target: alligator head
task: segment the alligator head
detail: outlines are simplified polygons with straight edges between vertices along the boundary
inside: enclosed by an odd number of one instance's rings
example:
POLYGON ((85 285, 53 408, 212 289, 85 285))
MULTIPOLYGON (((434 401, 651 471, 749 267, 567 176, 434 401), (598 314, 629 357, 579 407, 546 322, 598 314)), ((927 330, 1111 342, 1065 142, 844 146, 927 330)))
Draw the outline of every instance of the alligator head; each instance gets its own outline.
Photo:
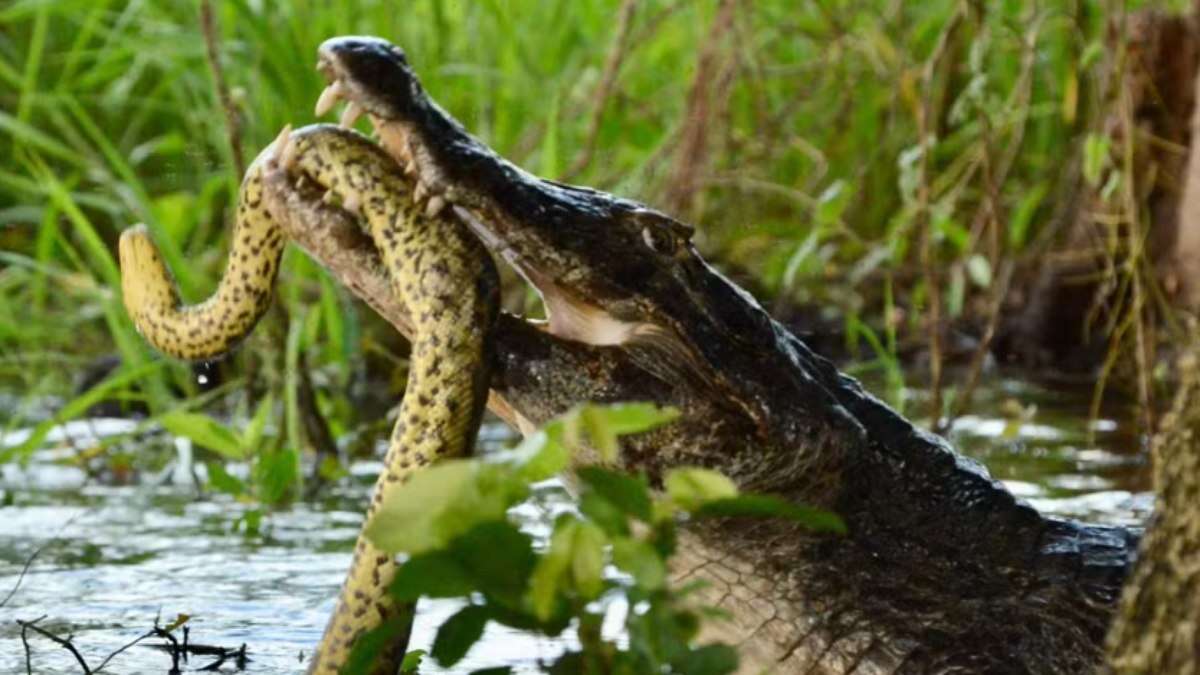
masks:
POLYGON ((770 491, 835 510, 845 519, 851 533, 842 539, 816 536, 790 524, 718 525, 695 531, 689 560, 718 590, 716 600, 732 610, 742 629, 735 635, 758 665, 777 664, 781 671, 966 672, 1085 671, 1094 665, 1117 592, 1129 566, 1136 541, 1128 532, 1045 518, 1012 497, 978 465, 956 454, 940 439, 920 431, 782 328, 748 295, 705 262, 690 240, 691 228, 638 202, 536 178, 494 153, 428 97, 401 50, 377 38, 351 37, 328 40, 320 48, 318 68, 330 82, 316 108, 322 114, 341 98, 349 101, 343 124, 367 114, 386 149, 418 184, 417 195, 431 212, 450 209, 542 293, 549 318, 540 332, 510 317, 501 322, 497 389, 534 422, 573 400, 643 397, 683 408, 683 420, 664 435, 632 440, 624 449, 630 465, 651 471, 680 462, 718 467, 745 488, 770 491))
MULTIPOLYGON (((340 97, 350 100, 343 122, 368 114, 385 148, 414 176, 432 209, 451 208, 542 295, 548 316, 547 330, 558 336, 595 345, 624 345, 643 357, 640 362, 666 376, 695 377, 721 392, 756 422, 761 443, 776 419, 789 411, 776 409, 782 400, 793 404, 804 399, 779 394, 796 392, 796 363, 771 364, 779 355, 780 329, 750 296, 715 270, 700 256, 691 240, 692 228, 649 206, 592 189, 543 180, 510 163, 474 137, 427 95, 401 50, 382 39, 366 37, 346 37, 327 40, 318 51, 318 68, 330 82, 316 107, 322 113, 340 97), (728 374, 751 371, 757 363, 781 377, 749 380, 728 374)), ((839 416, 828 394, 809 408, 839 416)), ((848 416, 823 423, 854 426, 848 416)), ((794 419, 814 419, 810 413, 794 419)))

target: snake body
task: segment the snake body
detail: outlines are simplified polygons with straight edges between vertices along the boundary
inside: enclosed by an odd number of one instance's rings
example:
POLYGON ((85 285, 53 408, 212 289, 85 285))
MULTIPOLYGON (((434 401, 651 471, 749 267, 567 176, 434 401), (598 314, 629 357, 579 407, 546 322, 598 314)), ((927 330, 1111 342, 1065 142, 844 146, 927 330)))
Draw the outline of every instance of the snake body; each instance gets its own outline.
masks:
POLYGON ((250 332, 267 309, 285 243, 283 232, 272 219, 263 202, 261 172, 272 146, 251 165, 241 187, 229 258, 223 275, 215 292, 204 302, 189 306, 183 305, 172 276, 145 226, 137 225, 123 232, 119 242, 123 298, 127 311, 138 329, 151 345, 163 353, 180 359, 199 360, 215 358, 227 353, 250 332))
MULTIPOLYGON (((228 266, 218 288, 210 299, 194 307, 182 306, 167 269, 144 228, 131 228, 122 235, 120 249, 125 305, 138 328, 154 347, 172 356, 194 359, 221 355, 247 334, 267 307, 285 237, 261 200, 264 163, 280 156, 288 168, 327 189, 348 209, 359 213, 384 262, 393 288, 413 311, 414 331, 408 384, 367 516, 368 521, 385 497, 415 471, 442 456, 467 454, 474 442, 487 393, 488 373, 485 356, 498 310, 498 278, 491 260, 483 246, 457 222, 425 216, 396 163, 360 134, 334 126, 320 125, 298 130, 264 151, 247 172, 241 189, 228 266)), ((378 628, 394 638, 407 635, 412 609, 399 606, 386 591, 395 571, 395 560, 360 534, 338 602, 309 668, 312 673, 338 673, 358 638, 378 628)), ((403 656, 405 639, 390 639, 372 664, 372 672, 394 673, 403 656)))

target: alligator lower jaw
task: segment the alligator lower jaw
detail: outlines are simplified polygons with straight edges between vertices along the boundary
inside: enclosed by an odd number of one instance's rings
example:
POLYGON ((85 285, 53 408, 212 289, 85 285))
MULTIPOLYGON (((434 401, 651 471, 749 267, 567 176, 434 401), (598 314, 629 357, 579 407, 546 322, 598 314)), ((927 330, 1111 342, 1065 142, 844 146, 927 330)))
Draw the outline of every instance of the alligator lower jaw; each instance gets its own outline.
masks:
MULTIPOLYGON (((423 146, 417 135, 399 123, 369 114, 369 119, 382 147, 400 165, 404 172, 415 184, 414 197, 427 215, 436 216, 449 208, 454 215, 471 229, 487 248, 502 258, 541 296, 547 315, 543 328, 557 337, 596 346, 622 345, 641 335, 662 333, 648 324, 618 319, 598 305, 584 300, 580 294, 564 287, 509 245, 491 224, 500 217, 494 209, 487 209, 484 197, 469 198, 451 184, 423 146)), ((341 118, 341 126, 351 126, 357 119, 363 108, 351 100, 341 118)))

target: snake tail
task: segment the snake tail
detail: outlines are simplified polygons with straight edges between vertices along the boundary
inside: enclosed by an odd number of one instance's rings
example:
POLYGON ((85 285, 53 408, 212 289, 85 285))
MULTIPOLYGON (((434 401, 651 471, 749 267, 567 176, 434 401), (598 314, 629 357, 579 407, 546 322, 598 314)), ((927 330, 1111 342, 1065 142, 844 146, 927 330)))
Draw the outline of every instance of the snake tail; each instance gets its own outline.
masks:
POLYGON ((193 305, 183 305, 173 277, 144 224, 125 229, 120 238, 119 251, 123 298, 128 313, 139 331, 154 348, 172 357, 189 360, 212 359, 226 354, 248 335, 268 308, 283 249, 286 242, 282 231, 268 213, 262 197, 262 158, 273 155, 273 146, 266 149, 249 169, 240 189, 236 217, 226 268, 215 292, 206 301, 193 305))

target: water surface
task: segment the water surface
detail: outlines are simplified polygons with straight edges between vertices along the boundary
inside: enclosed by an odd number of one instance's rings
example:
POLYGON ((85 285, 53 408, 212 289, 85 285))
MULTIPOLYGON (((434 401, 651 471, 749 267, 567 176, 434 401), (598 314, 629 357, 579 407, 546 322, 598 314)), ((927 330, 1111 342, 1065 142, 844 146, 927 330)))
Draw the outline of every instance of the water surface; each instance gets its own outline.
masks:
MULTIPOLYGON (((59 462, 109 434, 129 432, 133 423, 123 420, 87 420, 58 429, 28 467, 0 466, 0 599, 9 592, 30 555, 41 549, 18 590, 0 612, 0 674, 25 672, 25 657, 16 620, 46 617, 40 625, 62 635, 74 635, 75 644, 94 667, 110 652, 148 630, 158 616, 165 624, 181 613, 190 615, 191 641, 228 647, 247 645, 251 660, 246 672, 282 673, 303 671, 303 655, 317 642, 349 562, 367 490, 380 465, 367 461, 354 466, 351 477, 322 499, 268 514, 259 536, 247 536, 236 528, 239 516, 251 508, 224 495, 198 494, 186 465, 190 450, 186 442, 175 441, 182 461, 160 473, 120 486, 121 476, 92 480, 82 470, 59 462)), ((1138 453, 1139 439, 1111 419, 1087 420, 1088 390, 1062 391, 1013 380, 995 380, 979 390, 975 414, 958 419, 950 433, 956 446, 981 461, 1014 492, 1045 512, 1096 521, 1127 524, 1143 523, 1151 504, 1147 468, 1138 453)), ((457 667, 444 671, 427 662, 424 673, 466 673, 489 666, 514 665, 517 672, 538 672, 538 661, 551 662, 564 645, 490 625, 484 638, 457 667)), ((540 485, 531 501, 512 513, 526 531, 544 538, 556 514, 572 506, 563 485, 553 481, 540 485)), ((137 646, 118 656, 105 672, 166 674, 171 661, 163 653, 137 646)), ((30 639, 34 673, 80 673, 68 652, 41 638, 30 639)), ((423 605, 416 629, 414 648, 427 648, 442 620, 461 605, 441 600, 423 605)), ((487 426, 480 444, 495 448, 509 436, 502 426, 487 426)), ((21 442, 22 434, 10 433, 3 444, 21 442)), ((207 664, 210 659, 192 659, 191 669, 207 664)))

